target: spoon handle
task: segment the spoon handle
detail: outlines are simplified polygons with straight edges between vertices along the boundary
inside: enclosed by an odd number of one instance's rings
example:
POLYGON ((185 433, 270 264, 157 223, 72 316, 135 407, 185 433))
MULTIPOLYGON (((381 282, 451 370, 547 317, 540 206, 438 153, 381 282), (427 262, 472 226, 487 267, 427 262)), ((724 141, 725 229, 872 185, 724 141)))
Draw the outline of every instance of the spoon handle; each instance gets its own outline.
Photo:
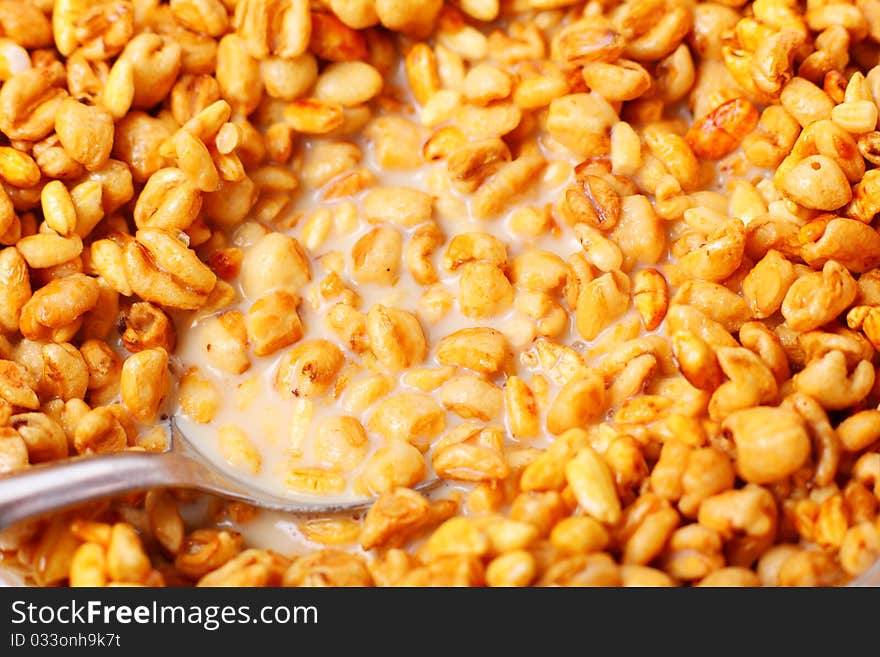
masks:
POLYGON ((104 455, 78 457, 58 462, 39 464, 14 473, 0 476, 0 530, 22 520, 105 497, 157 487, 170 486, 186 487, 190 480, 189 458, 173 453, 119 452, 104 455))

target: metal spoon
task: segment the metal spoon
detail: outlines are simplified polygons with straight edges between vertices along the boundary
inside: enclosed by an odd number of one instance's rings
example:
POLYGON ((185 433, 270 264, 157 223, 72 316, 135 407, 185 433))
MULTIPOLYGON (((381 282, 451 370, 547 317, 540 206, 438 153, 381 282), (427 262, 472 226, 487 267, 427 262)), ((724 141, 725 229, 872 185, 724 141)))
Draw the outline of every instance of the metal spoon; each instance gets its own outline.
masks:
MULTIPOLYGON (((0 530, 22 520, 82 504, 97 499, 154 488, 169 487, 192 489, 265 508, 299 514, 354 512, 369 507, 374 500, 370 498, 347 501, 319 501, 309 496, 283 497, 271 494, 205 463, 203 455, 187 441, 172 419, 169 423, 169 448, 162 452, 119 452, 94 456, 83 456, 37 465, 15 473, 0 476, 0 530)), ((415 487, 420 490, 430 489, 440 482, 434 478, 415 487)))

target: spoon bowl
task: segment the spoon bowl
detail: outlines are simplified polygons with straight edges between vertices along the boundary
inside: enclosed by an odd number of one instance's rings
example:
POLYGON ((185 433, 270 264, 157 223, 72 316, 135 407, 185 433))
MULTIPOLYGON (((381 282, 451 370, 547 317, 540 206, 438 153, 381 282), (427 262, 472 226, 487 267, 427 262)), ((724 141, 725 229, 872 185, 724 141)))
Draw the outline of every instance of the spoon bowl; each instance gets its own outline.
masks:
MULTIPOLYGON (((270 493, 207 463, 204 456, 187 440, 172 418, 168 423, 168 446, 164 452, 125 451, 99 455, 85 455, 33 466, 21 471, 0 476, 0 530, 26 519, 76 506, 97 499, 155 488, 169 487, 190 489, 268 509, 303 515, 357 512, 373 504, 374 498, 347 500, 336 498, 320 500, 317 496, 299 495, 281 496, 270 493)), ((439 479, 432 479, 415 487, 419 490, 426 490, 438 485, 439 479)))

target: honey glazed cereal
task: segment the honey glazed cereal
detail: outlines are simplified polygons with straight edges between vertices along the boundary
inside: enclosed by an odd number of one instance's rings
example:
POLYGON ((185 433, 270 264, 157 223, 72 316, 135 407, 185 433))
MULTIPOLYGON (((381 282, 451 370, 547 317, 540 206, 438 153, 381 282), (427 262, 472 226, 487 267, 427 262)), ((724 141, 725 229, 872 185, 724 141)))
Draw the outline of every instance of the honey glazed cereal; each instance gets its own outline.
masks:
POLYGON ((590 0, 0 0, 0 474, 79 454, 165 449, 158 420, 173 414, 190 441, 215 465, 272 491, 328 499, 377 498, 361 515, 291 518, 178 490, 155 490, 18 525, 0 534, 0 567, 38 585, 361 586, 810 586, 847 584, 880 558, 880 241, 875 220, 880 208, 880 0, 590 0), (429 495, 413 488, 436 476, 444 483, 429 495))

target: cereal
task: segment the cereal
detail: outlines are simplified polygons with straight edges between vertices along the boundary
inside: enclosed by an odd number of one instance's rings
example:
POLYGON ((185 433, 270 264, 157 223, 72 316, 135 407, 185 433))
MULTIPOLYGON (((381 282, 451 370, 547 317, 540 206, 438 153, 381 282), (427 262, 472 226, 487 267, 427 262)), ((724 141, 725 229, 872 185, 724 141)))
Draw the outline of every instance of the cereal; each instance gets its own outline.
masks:
POLYGON ((134 416, 144 421, 154 418, 168 390, 168 353, 162 348, 151 348, 139 352, 127 358, 123 364, 120 381, 122 401, 134 416))
POLYGON ((258 535, 257 511, 233 503, 185 531, 176 492, 156 490, 110 502, 101 518, 50 519, 11 557, 40 584, 359 585, 675 585, 724 586, 841 584, 860 576, 877 558, 878 431, 875 351, 880 345, 878 114, 872 5, 632 0, 612 5, 561 0, 372 1, 197 0, 129 2, 0 3, 0 371, 0 472, 75 455, 163 447, 155 422, 170 414, 213 464, 281 495, 380 496, 363 519, 325 517, 304 521, 282 557, 258 535), (431 500, 411 488, 435 476, 445 481, 431 500), (228 519, 243 535, 214 526, 228 519))
POLYGON ((257 474, 261 468, 262 461, 259 453, 243 429, 233 426, 220 427, 218 439, 220 451, 224 459, 234 468, 253 475, 257 474))
POLYGON ((735 412, 725 418, 723 426, 732 433, 737 450, 736 466, 739 473, 746 481, 754 483, 768 483, 782 479, 799 469, 807 459, 810 449, 810 441, 802 420, 796 413, 782 409, 772 409, 765 407, 756 407, 735 412))
POLYGON ((581 508, 592 517, 605 524, 614 525, 621 519, 621 506, 610 470, 599 455, 590 446, 583 446, 567 464, 565 470, 567 480, 581 508))

